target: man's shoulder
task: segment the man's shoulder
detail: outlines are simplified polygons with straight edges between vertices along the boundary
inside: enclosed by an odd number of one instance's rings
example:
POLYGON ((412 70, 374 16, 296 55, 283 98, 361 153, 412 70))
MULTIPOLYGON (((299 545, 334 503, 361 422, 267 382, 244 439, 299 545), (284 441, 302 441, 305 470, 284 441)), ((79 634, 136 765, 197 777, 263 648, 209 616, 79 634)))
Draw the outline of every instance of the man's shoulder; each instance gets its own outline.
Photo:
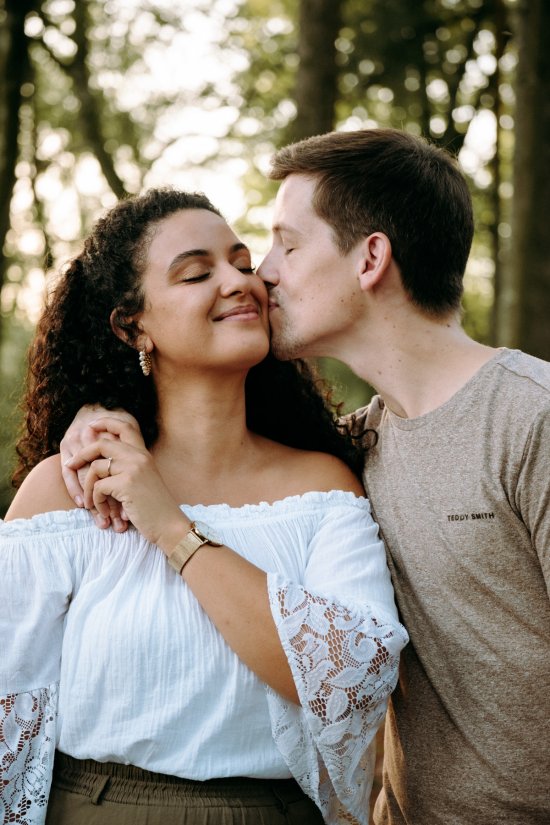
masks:
POLYGON ((503 386, 507 386, 506 375, 509 383, 519 382, 526 386, 531 386, 534 392, 540 391, 543 396, 550 393, 550 362, 517 350, 504 350, 494 364, 503 369, 505 376, 503 386))
POLYGON ((548 420, 550 416, 550 363, 541 359, 518 350, 503 350, 494 360, 492 368, 482 372, 481 382, 477 382, 471 401, 476 404, 480 415, 490 417, 493 430, 500 429, 516 436, 527 432, 538 420, 548 420))
POLYGON ((378 427, 385 409, 385 405, 383 399, 378 395, 374 395, 371 400, 367 405, 345 415, 341 419, 354 436, 358 437, 363 433, 369 430, 376 430, 378 427))

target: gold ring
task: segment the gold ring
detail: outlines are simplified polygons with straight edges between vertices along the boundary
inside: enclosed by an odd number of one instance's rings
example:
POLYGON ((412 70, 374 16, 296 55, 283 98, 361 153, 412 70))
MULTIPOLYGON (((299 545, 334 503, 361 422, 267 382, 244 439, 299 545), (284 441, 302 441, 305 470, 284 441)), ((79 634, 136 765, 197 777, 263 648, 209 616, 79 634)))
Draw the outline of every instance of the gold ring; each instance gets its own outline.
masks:
POLYGON ((108 461, 107 468, 107 475, 110 475, 110 471, 111 465, 113 459, 112 457, 108 457, 107 460, 108 461))

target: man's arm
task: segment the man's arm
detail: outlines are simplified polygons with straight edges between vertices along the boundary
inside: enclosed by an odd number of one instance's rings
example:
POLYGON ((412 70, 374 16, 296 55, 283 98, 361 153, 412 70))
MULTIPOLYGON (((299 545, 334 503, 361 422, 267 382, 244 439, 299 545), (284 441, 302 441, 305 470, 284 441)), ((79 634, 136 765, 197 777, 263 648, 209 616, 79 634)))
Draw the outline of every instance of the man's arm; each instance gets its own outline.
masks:
POLYGON ((550 463, 550 408, 539 413, 533 423, 525 448, 523 461, 516 490, 516 504, 523 520, 530 532, 532 544, 538 555, 549 598, 550 598, 550 478, 548 470, 550 463))

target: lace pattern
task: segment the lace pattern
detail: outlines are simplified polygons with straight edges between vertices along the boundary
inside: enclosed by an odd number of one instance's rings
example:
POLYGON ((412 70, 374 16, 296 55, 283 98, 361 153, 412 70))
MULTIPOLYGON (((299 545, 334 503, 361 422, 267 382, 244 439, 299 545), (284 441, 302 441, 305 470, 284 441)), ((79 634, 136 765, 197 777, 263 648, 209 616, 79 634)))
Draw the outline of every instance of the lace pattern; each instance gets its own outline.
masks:
POLYGON ((56 737, 55 732, 57 712, 58 682, 47 687, 24 693, 10 694, 0 697, 0 814, 3 824, 16 823, 23 825, 41 825, 45 820, 52 773, 56 737))
POLYGON ((396 621, 378 619, 369 609, 349 608, 310 593, 300 586, 286 582, 279 576, 270 573, 268 580, 271 606, 280 637, 292 671, 302 707, 286 701, 268 687, 267 693, 274 739, 289 768, 302 787, 321 809, 326 822, 335 825, 346 823, 368 825, 370 796, 373 775, 374 737, 386 711, 387 700, 397 681, 399 653, 408 640, 406 632, 396 621))

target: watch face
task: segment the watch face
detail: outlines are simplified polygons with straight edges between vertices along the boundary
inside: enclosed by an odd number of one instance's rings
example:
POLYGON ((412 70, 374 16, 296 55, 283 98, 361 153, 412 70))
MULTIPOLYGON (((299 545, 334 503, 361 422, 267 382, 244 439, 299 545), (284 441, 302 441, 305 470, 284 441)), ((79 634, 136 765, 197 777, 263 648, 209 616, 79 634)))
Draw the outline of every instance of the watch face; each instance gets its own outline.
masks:
POLYGON ((222 540, 215 532, 211 527, 203 522, 199 521, 194 521, 194 527, 195 531, 207 540, 207 541, 215 546, 218 546, 223 544, 222 540))

